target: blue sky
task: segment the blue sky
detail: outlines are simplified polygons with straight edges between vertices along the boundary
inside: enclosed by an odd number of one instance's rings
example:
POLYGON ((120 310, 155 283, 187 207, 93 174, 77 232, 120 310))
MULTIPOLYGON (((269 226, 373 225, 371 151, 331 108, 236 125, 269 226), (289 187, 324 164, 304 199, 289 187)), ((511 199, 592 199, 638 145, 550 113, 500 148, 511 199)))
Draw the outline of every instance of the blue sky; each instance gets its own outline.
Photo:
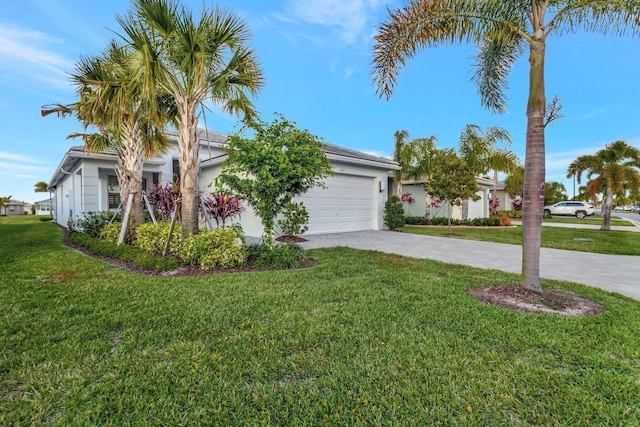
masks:
MULTIPOLYGON (((456 147, 463 127, 468 123, 506 128, 514 138, 513 151, 524 160, 528 67, 526 54, 515 66, 509 80, 508 111, 505 115, 493 115, 481 107, 476 87, 470 80, 473 46, 463 45, 424 50, 418 54, 401 74, 393 98, 389 101, 379 99, 370 80, 372 39, 376 26, 386 18, 388 8, 395 9, 403 3, 399 0, 271 0, 221 0, 220 4, 243 16, 254 33, 252 43, 266 76, 266 85, 255 103, 265 121, 272 121, 274 112, 279 112, 327 142, 379 155, 390 156, 393 146, 393 132, 405 128, 412 138, 436 135, 440 147, 456 147)), ((80 141, 67 140, 66 135, 83 130, 75 120, 40 116, 41 105, 74 102, 74 91, 67 76, 80 56, 98 54, 119 29, 113 16, 125 13, 130 5, 129 0, 90 2, 83 0, 22 0, 0 4, 0 195, 31 202, 46 198, 47 194, 33 193, 34 183, 48 181, 68 148, 80 141)), ((564 106, 564 117, 546 127, 547 179, 565 182, 570 197, 573 193, 573 183, 565 178, 566 166, 577 156, 591 153, 620 138, 640 149, 640 38, 573 35, 548 39, 546 66, 546 86, 548 100, 557 95, 564 106)), ((225 133, 238 130, 238 120, 220 113, 207 116, 208 128, 225 133)), ((182 0, 195 12, 216 3, 209 0, 182 0)))

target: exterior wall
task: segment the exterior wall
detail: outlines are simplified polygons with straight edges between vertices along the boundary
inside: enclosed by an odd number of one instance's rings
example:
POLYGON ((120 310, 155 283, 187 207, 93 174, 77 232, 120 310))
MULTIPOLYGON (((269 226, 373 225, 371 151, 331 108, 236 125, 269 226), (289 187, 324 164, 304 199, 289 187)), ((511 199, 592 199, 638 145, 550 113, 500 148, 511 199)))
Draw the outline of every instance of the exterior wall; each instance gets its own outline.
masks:
MULTIPOLYGON (((85 213, 109 210, 108 195, 108 175, 115 175, 115 157, 111 159, 95 159, 87 157, 79 158, 74 167, 67 171, 57 185, 52 197, 54 221, 62 225, 66 225, 70 219, 78 219, 85 213)), ((372 211, 371 229, 376 230, 383 229, 384 205, 388 197, 388 173, 386 168, 353 164, 335 159, 332 163, 335 174, 369 178, 371 183, 372 211)), ((143 176, 147 181, 146 191, 150 191, 155 173, 160 186, 173 181, 173 160, 178 158, 177 144, 173 144, 166 152, 145 162, 143 176)), ((246 203, 246 210, 237 221, 241 224, 247 236, 260 238, 263 233, 261 220, 246 203)), ((222 164, 201 168, 199 179, 200 189, 206 193, 215 192, 214 186, 209 186, 221 172, 222 164)), ((214 159, 225 154, 224 150, 216 146, 201 145, 200 160, 214 159)))
MULTIPOLYGON (((451 210, 452 219, 463 219, 462 208, 458 206, 451 206, 445 202, 439 207, 425 207, 427 195, 422 184, 403 184, 403 193, 410 193, 416 201, 410 205, 404 204, 405 214, 409 216, 426 216, 430 218, 443 217, 448 217, 451 210)), ((489 213, 488 202, 490 195, 488 189, 481 187, 477 194, 481 198, 477 201, 468 200, 468 219, 488 217, 489 213)), ((390 195, 397 195, 397 188, 396 184, 392 182, 390 186, 390 195)))
MULTIPOLYGON (((333 169, 334 173, 339 174, 367 177, 371 179, 372 204, 374 209, 371 229, 375 230, 379 230, 383 229, 384 205, 387 199, 388 190, 387 183, 387 171, 355 165, 349 165, 339 162, 332 162, 333 169), (384 183, 381 187, 385 189, 380 192, 380 182, 384 183)), ((241 224, 246 235, 250 237, 259 238, 263 236, 263 229, 261 221, 259 217, 245 201, 244 206, 246 210, 236 222, 241 224)), ((208 186, 221 172, 223 166, 220 165, 203 168, 200 173, 200 186, 203 191, 208 192, 212 192, 216 189, 208 186)))
POLYGON ((23 203, 18 203, 11 201, 10 201, 3 206, 2 210, 2 214, 7 215, 24 215, 25 211, 25 207, 23 203))

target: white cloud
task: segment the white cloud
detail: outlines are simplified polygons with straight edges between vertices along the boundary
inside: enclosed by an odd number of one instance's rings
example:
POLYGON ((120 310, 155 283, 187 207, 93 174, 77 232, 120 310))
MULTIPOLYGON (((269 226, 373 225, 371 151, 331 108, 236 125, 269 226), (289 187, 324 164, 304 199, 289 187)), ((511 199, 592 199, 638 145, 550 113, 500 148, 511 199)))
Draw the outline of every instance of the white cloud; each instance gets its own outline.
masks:
POLYGON ((15 173, 15 171, 41 171, 48 170, 48 168, 43 166, 39 166, 13 163, 0 162, 0 168, 3 172, 7 172, 10 174, 15 173))
POLYGON ((292 18, 298 21, 327 27, 337 30, 341 42, 349 44, 361 39, 370 37, 370 31, 369 27, 373 25, 371 21, 374 16, 374 12, 382 5, 382 1, 374 0, 319 0, 304 2, 297 0, 289 0, 286 4, 289 13, 281 13, 273 16, 283 22, 291 22, 292 18))
POLYGON ((72 69, 74 63, 55 51, 54 47, 59 46, 61 41, 36 30, 24 29, 2 23, 0 27, 0 63, 10 64, 11 67, 5 66, 4 71, 23 77, 28 76, 61 87, 69 87, 68 76, 64 73, 72 69))
POLYGON ((41 163, 41 162, 37 160, 30 157, 19 154, 12 153, 0 151, 0 159, 9 160, 18 162, 31 163, 41 163))

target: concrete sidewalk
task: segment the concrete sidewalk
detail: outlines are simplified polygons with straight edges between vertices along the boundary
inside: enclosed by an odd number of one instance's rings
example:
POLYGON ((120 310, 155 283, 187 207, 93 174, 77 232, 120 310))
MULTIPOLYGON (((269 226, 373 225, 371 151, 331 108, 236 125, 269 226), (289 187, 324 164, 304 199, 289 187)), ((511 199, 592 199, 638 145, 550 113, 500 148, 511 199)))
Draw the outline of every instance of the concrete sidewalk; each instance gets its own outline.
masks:
MULTIPOLYGON (((363 231, 345 233, 305 236, 308 241, 301 244, 305 249, 342 246, 366 250, 372 250, 418 258, 431 259, 453 264, 467 265, 481 268, 494 269, 516 273, 521 273, 522 257, 522 246, 485 242, 384 231, 363 231)), ((623 294, 640 300, 640 256, 620 256, 541 248, 541 262, 540 269, 541 277, 576 282, 623 294)))

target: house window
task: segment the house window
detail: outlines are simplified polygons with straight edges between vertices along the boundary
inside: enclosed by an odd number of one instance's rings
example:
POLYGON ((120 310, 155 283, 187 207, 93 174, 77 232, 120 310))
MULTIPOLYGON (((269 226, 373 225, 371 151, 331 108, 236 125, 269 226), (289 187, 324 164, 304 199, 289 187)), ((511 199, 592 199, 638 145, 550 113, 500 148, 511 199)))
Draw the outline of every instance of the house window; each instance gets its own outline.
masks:
POLYGON ((15 211, 15 206, 13 205, 9 205, 8 208, 9 208, 9 212, 14 213, 15 211))
POLYGON ((180 178, 180 175, 179 160, 174 158, 172 164, 173 182, 179 182, 180 178))
POLYGON ((113 175, 109 175, 107 183, 108 191, 108 209, 117 209, 120 205, 121 201, 120 200, 120 186, 117 177, 113 175))

